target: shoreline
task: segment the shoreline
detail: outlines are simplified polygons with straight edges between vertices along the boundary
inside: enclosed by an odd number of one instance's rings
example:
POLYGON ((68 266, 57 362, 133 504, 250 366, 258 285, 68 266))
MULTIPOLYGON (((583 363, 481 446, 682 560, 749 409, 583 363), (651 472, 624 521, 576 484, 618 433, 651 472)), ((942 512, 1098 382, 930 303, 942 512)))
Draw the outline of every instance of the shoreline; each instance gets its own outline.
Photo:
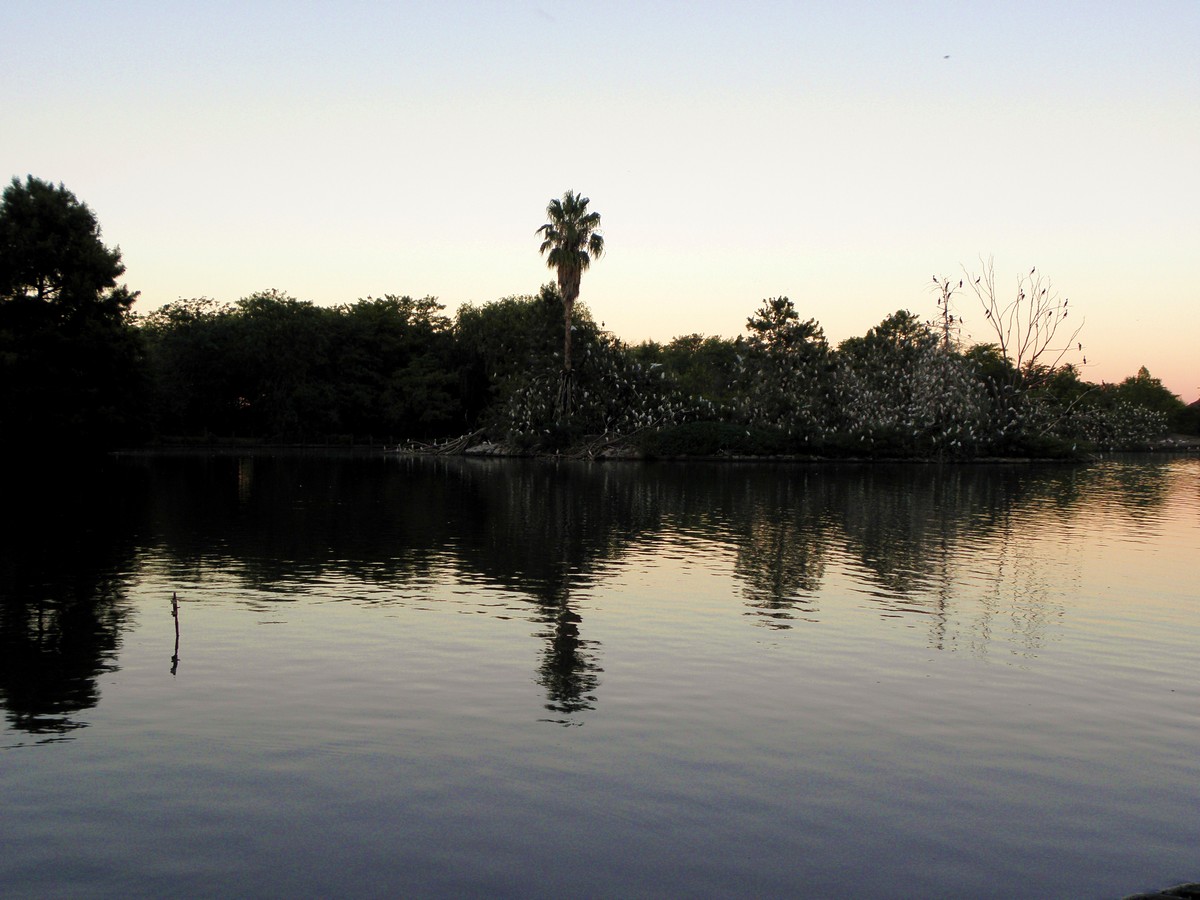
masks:
POLYGON ((649 455, 627 444, 614 444, 594 453, 581 450, 558 452, 527 451, 499 442, 482 441, 473 445, 450 447, 462 439, 452 439, 440 448, 437 444, 422 445, 314 443, 302 442, 181 441, 112 450, 107 455, 125 456, 156 455, 251 455, 281 453, 433 458, 459 457, 471 459, 523 459, 547 461, 736 464, 795 464, 799 465, 874 464, 931 465, 1085 464, 1114 458, 1152 456, 1188 456, 1200 454, 1200 436, 1172 435, 1144 449, 1129 451, 1108 451, 1056 457, 988 455, 968 458, 866 455, 833 456, 812 454, 713 454, 649 455))

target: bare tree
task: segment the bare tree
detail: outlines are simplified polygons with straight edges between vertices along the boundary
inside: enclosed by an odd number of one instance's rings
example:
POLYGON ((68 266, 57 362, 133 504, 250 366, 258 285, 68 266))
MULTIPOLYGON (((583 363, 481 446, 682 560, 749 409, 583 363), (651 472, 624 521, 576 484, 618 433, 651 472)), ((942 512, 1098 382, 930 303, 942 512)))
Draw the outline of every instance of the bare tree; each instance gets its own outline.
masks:
POLYGON ((1062 367, 1064 357, 1074 349, 1083 350, 1078 338, 1084 323, 1080 319, 1078 325, 1066 326, 1070 299, 1060 297, 1053 289, 1050 279, 1033 268, 1025 275, 1017 279, 1015 299, 1005 301, 997 295, 993 262, 990 257, 986 262, 981 261, 984 270, 970 281, 970 285, 982 305, 985 317, 997 339, 996 345, 1002 357, 1011 367, 1025 388, 1033 388, 1043 384, 1062 367))
POLYGON ((964 282, 960 279, 955 286, 950 279, 945 277, 939 278, 935 275, 932 279, 934 290, 938 293, 937 304, 939 309, 937 321, 930 324, 941 331, 942 337, 941 343, 944 350, 950 350, 958 341, 958 334, 961 330, 962 318, 955 314, 952 303, 954 294, 963 288, 964 282))

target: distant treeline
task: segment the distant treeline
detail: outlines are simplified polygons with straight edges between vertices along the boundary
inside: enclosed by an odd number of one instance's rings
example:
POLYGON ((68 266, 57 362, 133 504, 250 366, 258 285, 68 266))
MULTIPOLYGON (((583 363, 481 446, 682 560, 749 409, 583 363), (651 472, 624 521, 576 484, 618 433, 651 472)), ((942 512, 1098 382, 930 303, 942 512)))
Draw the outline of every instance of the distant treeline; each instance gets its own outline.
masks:
MULTIPOLYGON (((578 274, 558 259, 560 285, 545 285, 538 293, 461 307, 452 318, 435 298, 391 295, 326 308, 269 290, 226 305, 206 299, 178 300, 142 317, 131 312, 136 295, 116 281, 124 271, 119 250, 104 247, 95 215, 64 188, 32 178, 11 181, 0 201, 0 447, 8 450, 93 449, 172 441, 368 444, 439 441, 466 435, 524 451, 595 453, 628 444, 649 455, 789 454, 966 458, 988 455, 1064 455, 1091 448, 1136 448, 1169 431, 1197 433, 1197 414, 1144 369, 1117 385, 1090 385, 1068 361, 1085 349, 1065 323, 1070 311, 1035 270, 1018 281, 1015 300, 999 300, 990 266, 965 289, 978 300, 978 319, 992 329, 994 343, 963 345, 956 301, 965 283, 933 278, 939 302, 932 322, 900 309, 864 334, 831 347, 815 319, 802 319, 788 297, 767 298, 748 315, 745 334, 734 339, 693 334, 662 343, 627 344, 603 328, 561 285, 578 290, 578 274)), ((599 218, 586 212, 587 200, 569 192, 550 206, 545 245, 586 237, 599 218)))
POLYGON ((574 407, 565 421, 555 411, 564 324, 556 288, 547 284, 540 293, 461 307, 452 318, 435 299, 390 295, 327 308, 270 290, 227 305, 204 299, 175 301, 145 316, 90 311, 58 314, 50 304, 25 300, 0 303, 0 343, 5 377, 0 392, 0 425, 7 445, 107 448, 152 443, 268 442, 348 445, 435 442, 469 433, 524 451, 564 451, 629 442, 650 455, 782 454, 902 456, 1054 455, 1095 448, 1139 448, 1168 431, 1197 434, 1198 416, 1145 369, 1117 384, 1088 384, 1070 364, 1042 372, 1017 370, 992 343, 962 348, 913 313, 898 310, 863 335, 829 346, 817 322, 801 320, 788 298, 767 299, 748 319, 746 335, 734 339, 691 334, 664 343, 627 344, 599 326, 584 305, 574 310, 574 407))
POLYGON ((435 299, 390 295, 327 308, 268 290, 227 306, 206 300, 180 300, 132 322, 146 356, 148 434, 155 437, 339 443, 429 441, 474 431, 522 449, 561 450, 605 440, 636 438, 643 449, 660 453, 787 452, 973 456, 977 454, 1055 452, 1066 442, 1101 447, 1135 447, 1168 430, 1196 430, 1195 414, 1144 369, 1117 385, 1089 385, 1069 364, 1042 371, 1018 371, 993 344, 962 349, 939 328, 906 311, 894 312, 866 334, 829 347, 817 322, 801 319, 788 298, 767 299, 747 320, 747 335, 736 339, 690 335, 659 343, 626 344, 599 326, 585 307, 576 307, 573 323, 575 401, 568 421, 557 419, 554 404, 561 365, 563 318, 556 288, 547 284, 540 293, 462 307, 452 319, 435 299))

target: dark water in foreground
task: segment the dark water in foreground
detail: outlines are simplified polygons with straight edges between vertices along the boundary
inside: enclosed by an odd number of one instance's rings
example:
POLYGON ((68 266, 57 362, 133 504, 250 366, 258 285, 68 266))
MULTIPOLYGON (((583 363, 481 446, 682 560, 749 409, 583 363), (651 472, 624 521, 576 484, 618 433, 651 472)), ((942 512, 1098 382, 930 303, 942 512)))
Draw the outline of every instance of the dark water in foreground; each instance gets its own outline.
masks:
POLYGON ((89 472, 8 472, 0 568, 0 894, 7 896, 711 896, 1112 897, 1200 877, 1200 598, 1200 460, 1112 461, 1085 467, 670 466, 297 456, 249 457, 126 458, 89 472), (180 595, 178 662, 169 598, 180 595))

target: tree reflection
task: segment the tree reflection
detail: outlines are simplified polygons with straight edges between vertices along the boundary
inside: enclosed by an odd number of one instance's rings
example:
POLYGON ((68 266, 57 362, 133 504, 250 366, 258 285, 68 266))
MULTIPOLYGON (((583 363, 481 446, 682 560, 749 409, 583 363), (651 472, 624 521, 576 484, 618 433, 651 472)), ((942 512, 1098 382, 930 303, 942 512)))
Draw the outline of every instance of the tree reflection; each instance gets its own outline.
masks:
POLYGON ((1047 626, 1062 611, 1051 599, 1050 584, 1064 577, 1068 548, 1045 539, 1045 535, 1059 533, 1084 504, 1083 470, 1073 466, 1007 466, 869 467, 841 485, 839 502, 847 549, 876 588, 871 597, 885 615, 919 612, 930 616, 930 645, 937 649, 965 648, 976 654, 986 653, 999 619, 1004 618, 1007 637, 1027 654, 1035 652, 1044 640, 1047 626), (1027 534, 1039 534, 1036 540, 1025 539, 1027 534))
POLYGON ((1140 521, 1152 520, 1165 503, 1171 491, 1173 466, 1171 460, 1158 460, 1152 463, 1144 462, 1138 465, 1109 464, 1098 467, 1098 476, 1094 494, 1114 503, 1130 517, 1140 521))
POLYGON ((696 536, 708 547, 729 548, 743 609, 759 625, 782 631, 820 618, 845 598, 827 586, 847 584, 879 615, 928 622, 930 647, 985 653, 999 631, 1026 652, 1036 652, 1061 611, 1054 602, 1053 580, 1071 576, 1066 551, 1026 533, 1054 533, 1104 503, 1149 518, 1169 494, 1169 472, 1149 467, 866 465, 840 464, 631 464, 482 459, 351 457, 299 453, 252 456, 187 456, 133 460, 123 468, 146 482, 147 520, 113 521, 113 498, 43 497, 8 525, 13 552, 5 553, 0 636, 11 650, 0 665, 0 700, 30 728, 46 726, 48 710, 81 709, 96 702, 95 676, 114 662, 125 608, 117 573, 127 571, 137 528, 150 526, 169 560, 165 575, 172 583, 201 582, 212 568, 235 574, 260 596, 297 596, 347 577, 370 584, 353 602, 407 602, 453 580, 501 591, 535 624, 539 650, 532 667, 548 709, 569 720, 598 703, 603 647, 588 636, 589 596, 633 547, 641 551, 666 537, 696 536), (73 555, 72 589, 42 583, 62 562, 54 544, 36 538, 61 528, 55 504, 72 509, 72 522, 91 522, 95 533, 66 536, 89 551, 73 555), (40 700, 32 685, 56 698, 40 700))
POLYGON ((957 541, 960 528, 968 527, 972 517, 962 515, 955 505, 959 502, 973 503, 973 482, 963 483, 956 470, 949 471, 927 467, 862 466, 839 479, 835 503, 848 554, 857 561, 865 575, 874 581, 881 590, 877 597, 899 596, 908 598, 927 589, 948 548, 957 541))
POLYGON ((12 726, 34 734, 62 734, 84 725, 73 715, 96 705, 100 696, 96 681, 101 673, 115 669, 119 634, 125 622, 126 608, 123 602, 100 586, 89 599, 18 600, 0 605, 0 645, 5 659, 0 664, 0 702, 6 709, 12 726))
POLYGON ((0 697, 10 725, 22 731, 51 738, 84 726, 77 714, 95 706, 99 699, 98 676, 117 668, 117 653, 130 610, 122 577, 130 569, 142 497, 139 485, 110 467, 92 469, 85 467, 68 474, 26 469, 11 473, 6 492, 8 510, 0 529, 0 697))
POLYGON ((450 458, 346 458, 296 453, 245 457, 176 457, 154 461, 149 467, 154 483, 154 520, 174 558, 172 580, 198 580, 202 569, 217 556, 238 568, 250 588, 290 589, 323 582, 330 572, 362 579, 381 587, 435 581, 449 569, 468 581, 481 581, 534 603, 531 619, 541 627, 536 636, 546 641, 535 675, 546 691, 548 708, 565 714, 591 708, 599 682, 599 644, 583 637, 583 609, 574 597, 594 580, 597 569, 617 557, 630 539, 657 526, 654 498, 634 471, 578 463, 450 458))
POLYGON ((817 612, 816 597, 821 587, 829 554, 827 521, 829 480, 811 468, 792 471, 777 470, 771 480, 757 486, 737 534, 736 574, 742 578, 747 606, 768 628, 787 629, 794 618, 810 618, 817 612))
POLYGON ((582 617, 571 609, 564 598, 563 606, 545 622, 550 627, 537 635, 547 640, 539 670, 538 682, 546 689, 548 700, 546 706, 548 710, 568 715, 593 708, 596 699, 595 692, 600 683, 599 674, 602 670, 596 662, 595 642, 586 642, 579 636, 582 617))
POLYGON ((535 462, 526 464, 488 460, 466 460, 457 472, 471 496, 462 525, 474 538, 461 544, 462 562, 491 582, 530 596, 539 608, 537 621, 545 627, 535 635, 545 640, 536 680, 547 691, 546 709, 567 716, 593 708, 600 680, 599 643, 583 639, 581 605, 572 602, 572 593, 587 588, 605 563, 617 558, 631 539, 658 524, 655 504, 643 481, 625 469, 574 463, 535 462))

